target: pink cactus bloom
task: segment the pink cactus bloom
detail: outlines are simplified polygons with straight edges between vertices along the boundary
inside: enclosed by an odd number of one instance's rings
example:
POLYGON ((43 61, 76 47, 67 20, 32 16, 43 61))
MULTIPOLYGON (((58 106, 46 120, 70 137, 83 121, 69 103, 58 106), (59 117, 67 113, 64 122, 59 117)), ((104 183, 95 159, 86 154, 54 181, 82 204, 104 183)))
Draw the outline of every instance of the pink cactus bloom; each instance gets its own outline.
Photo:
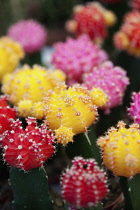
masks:
POLYGON ((132 102, 130 108, 128 108, 128 112, 131 117, 134 121, 134 123, 136 123, 140 124, 140 92, 136 93, 135 91, 132 96, 132 102))
POLYGON ((65 72, 68 78, 68 82, 72 83, 81 82, 82 76, 85 73, 89 73, 93 67, 97 66, 98 65, 108 59, 108 57, 107 53, 96 45, 91 42, 90 38, 86 35, 81 35, 79 38, 75 39, 70 38, 65 42, 64 43, 60 42, 54 45, 55 50, 52 57, 52 63, 54 64, 55 68, 59 68, 65 72))
POLYGON ((19 42, 20 42, 24 49, 26 53, 33 53, 38 51, 45 45, 47 38, 47 32, 46 30, 41 24, 34 20, 30 19, 28 20, 23 20, 16 23, 9 28, 8 32, 8 36, 9 36, 13 39, 19 42))
POLYGON ((103 89, 108 96, 109 100, 106 107, 104 107, 105 111, 105 113, 109 113, 111 108, 112 108, 119 105, 122 101, 123 96, 125 92, 126 88, 129 83, 129 80, 127 76, 126 77, 126 72, 120 67, 116 66, 115 68, 111 61, 107 61, 98 66, 99 67, 94 67, 91 73, 85 74, 83 78, 83 83, 88 89, 92 89, 92 87, 99 87, 103 89))

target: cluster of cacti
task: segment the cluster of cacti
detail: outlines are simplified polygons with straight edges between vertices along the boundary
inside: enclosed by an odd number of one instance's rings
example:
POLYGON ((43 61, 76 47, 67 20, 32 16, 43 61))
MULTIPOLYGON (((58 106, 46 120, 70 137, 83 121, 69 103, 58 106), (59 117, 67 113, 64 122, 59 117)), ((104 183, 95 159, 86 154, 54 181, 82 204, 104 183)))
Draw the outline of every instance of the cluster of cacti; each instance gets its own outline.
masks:
MULTIPOLYGON (((139 60, 131 56, 140 57, 140 24, 139 1, 132 0, 129 4, 135 10, 125 14, 120 31, 110 37, 118 49, 127 51, 130 57, 126 59, 127 65, 120 65, 115 56, 121 57, 121 52, 115 51, 110 56, 104 47, 98 46, 110 35, 107 27, 115 24, 116 18, 115 13, 103 7, 101 3, 93 2, 73 7, 72 21, 67 21, 66 25, 68 30, 75 33, 76 37, 69 37, 63 42, 54 43, 50 69, 34 62, 32 67, 26 60, 19 63, 25 56, 35 56, 36 51, 40 53, 48 38, 47 30, 39 23, 31 19, 19 21, 9 28, 8 35, 0 38, 0 76, 1 86, 0 109, 0 143, 2 152, 3 162, 10 166, 9 177, 9 182, 14 194, 14 210, 52 210, 57 209, 48 193, 55 191, 51 183, 57 182, 58 194, 62 201, 63 209, 68 210, 88 210, 115 209, 114 201, 107 207, 112 191, 109 181, 114 174, 120 182, 120 186, 123 193, 122 199, 126 210, 138 210, 140 205, 139 197, 140 149, 140 92, 132 86, 132 74, 128 71, 129 65, 134 63, 133 78, 140 84, 139 75, 135 73, 139 60), (61 170, 55 170, 59 172, 58 180, 48 182, 46 174, 50 172, 53 162, 59 155, 65 162, 61 170), (131 102, 125 99, 125 94, 129 94, 131 102), (49 169, 47 163, 51 165, 49 169), (48 162, 51 157, 52 161, 48 162)), ((115 7, 114 3, 119 6, 123 0, 100 0, 110 7, 115 7)))
POLYGON ((102 43, 105 38, 106 38, 108 33, 107 31, 107 27, 114 25, 116 21, 116 17, 114 13, 112 11, 108 10, 101 5, 100 3, 96 2, 91 2, 93 3, 88 3, 88 4, 84 6, 82 5, 75 6, 73 12, 73 19, 67 22, 66 27, 68 31, 76 33, 77 37, 78 36, 82 34, 88 34, 92 41, 93 41, 96 43, 102 43))

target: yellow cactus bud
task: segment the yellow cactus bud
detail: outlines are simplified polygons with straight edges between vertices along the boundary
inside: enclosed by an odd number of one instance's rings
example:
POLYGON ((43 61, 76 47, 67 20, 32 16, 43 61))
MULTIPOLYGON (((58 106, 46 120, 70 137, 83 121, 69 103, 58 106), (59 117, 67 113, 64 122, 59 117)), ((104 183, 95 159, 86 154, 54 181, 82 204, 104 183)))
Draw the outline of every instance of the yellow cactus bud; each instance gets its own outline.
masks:
POLYGON ((117 19, 115 14, 111 11, 107 10, 105 10, 104 14, 103 12, 104 16, 105 22, 107 26, 112 26, 116 23, 117 19))
POLYGON ((92 88, 92 89, 90 93, 92 100, 93 104, 94 104, 98 107, 102 107, 106 106, 106 105, 108 101, 108 97, 104 91, 100 88, 92 88))
POLYGON ((19 115, 19 116, 26 117, 30 116, 31 111, 32 113, 32 108, 33 104, 31 100, 25 99, 23 100, 21 100, 18 104, 17 110, 19 115))
POLYGON ((97 142, 98 146, 100 146, 103 152, 103 161, 106 166, 109 170, 113 171, 114 174, 118 176, 132 177, 136 174, 140 173, 140 132, 139 125, 137 124, 133 124, 128 128, 126 128, 124 123, 123 122, 119 122, 117 126, 119 128, 116 128, 112 127, 108 132, 108 134, 104 137, 100 137, 97 142))
POLYGON ((58 69, 56 69, 53 71, 53 75, 57 77, 56 78, 63 82, 67 81, 66 80, 66 76, 64 72, 58 69))
POLYGON ((19 42, 16 41, 11 39, 10 37, 4 36, 0 38, 0 46, 4 47, 5 48, 6 47, 7 49, 7 47, 11 49, 16 54, 19 59, 20 59, 24 58, 25 54, 23 49, 19 42))
POLYGON ((0 81, 2 80, 3 76, 7 73, 9 73, 15 70, 15 69, 18 65, 19 64, 19 60, 17 56, 13 51, 12 49, 0 46, 0 81))
POLYGON ((48 96, 44 102, 44 106, 46 119, 49 124, 49 127, 54 130, 59 128, 61 126, 67 127, 72 129, 73 133, 77 134, 80 133, 85 132, 89 126, 95 122, 97 115, 97 109, 95 105, 93 105, 91 98, 90 93, 87 89, 79 85, 74 85, 76 86, 70 87, 66 90, 61 91, 59 94, 53 92, 49 95, 48 96))
POLYGON ((47 70, 47 69, 37 65, 34 65, 31 69, 28 65, 24 65, 23 67, 19 69, 12 73, 9 77, 9 79, 3 79, 2 91, 5 93, 10 95, 10 99, 12 103, 17 104, 20 100, 27 99, 32 101, 33 103, 36 102, 42 101, 45 96, 46 96, 46 92, 53 89, 57 92, 61 91, 61 89, 65 89, 66 88, 64 83, 60 82, 61 80, 55 76, 54 72, 56 71, 47 70))
POLYGON ((72 142, 73 140, 74 133, 73 133, 72 129, 64 126, 60 126, 59 128, 55 130, 55 138, 57 139, 57 143, 60 143, 64 145, 65 146, 68 142, 72 142))

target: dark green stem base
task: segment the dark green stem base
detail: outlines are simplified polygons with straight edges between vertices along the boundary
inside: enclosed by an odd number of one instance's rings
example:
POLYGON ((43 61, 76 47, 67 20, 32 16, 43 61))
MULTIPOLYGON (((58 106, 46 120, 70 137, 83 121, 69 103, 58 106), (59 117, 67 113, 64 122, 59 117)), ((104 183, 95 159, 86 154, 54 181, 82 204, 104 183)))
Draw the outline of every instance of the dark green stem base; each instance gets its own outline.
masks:
POLYGON ((140 174, 136 174, 138 175, 135 175, 132 179, 128 180, 128 183, 131 190, 133 201, 134 205, 134 209, 136 210, 140 210, 140 174))
POLYGON ((24 171, 17 168, 12 167, 10 171, 10 181, 11 187, 14 193, 14 209, 17 210, 53 210, 53 205, 48 192, 48 180, 45 172, 43 168, 37 168, 33 169, 28 172, 24 172, 24 171))
POLYGON ((134 208, 133 198, 131 193, 131 189, 129 188, 128 179, 125 177, 120 177, 120 183, 122 191, 124 195, 125 200, 125 204, 126 210, 139 210, 134 208))

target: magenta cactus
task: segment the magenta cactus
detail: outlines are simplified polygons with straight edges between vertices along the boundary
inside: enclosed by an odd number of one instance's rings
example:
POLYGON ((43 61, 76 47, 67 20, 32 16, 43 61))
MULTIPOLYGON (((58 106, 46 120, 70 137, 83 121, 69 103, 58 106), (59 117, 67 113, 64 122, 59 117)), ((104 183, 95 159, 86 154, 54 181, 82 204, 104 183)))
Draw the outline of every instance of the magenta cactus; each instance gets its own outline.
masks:
POLYGON ((88 89, 92 89, 92 87, 99 87, 103 89, 108 96, 109 100, 106 107, 104 107, 106 113, 109 113, 111 108, 112 108, 119 105, 121 102, 127 86, 129 84, 129 80, 127 76, 126 77, 126 72, 120 67, 116 66, 116 68, 111 61, 107 61, 98 66, 99 67, 94 67, 91 73, 85 74, 83 77, 83 83, 88 89))
POLYGON ((140 92, 136 93, 137 92, 133 92, 132 97, 132 103, 131 104, 129 109, 128 107, 128 112, 131 117, 134 121, 134 123, 136 123, 140 124, 140 92))
POLYGON ((26 53, 33 53, 38 51, 45 45, 47 38, 47 32, 45 28, 38 22, 34 20, 30 19, 26 20, 22 20, 16 23, 9 28, 8 32, 8 36, 9 36, 13 39, 19 42, 23 47, 26 53))
POLYGON ((59 68, 65 72, 68 78, 68 80, 71 83, 81 82, 82 74, 90 72, 93 67, 97 66, 104 61, 108 59, 108 57, 107 53, 96 45, 91 42, 90 38, 86 35, 83 35, 76 39, 69 38, 65 43, 60 42, 54 45, 55 51, 53 54, 52 58, 52 62, 55 66, 55 68, 59 68))

